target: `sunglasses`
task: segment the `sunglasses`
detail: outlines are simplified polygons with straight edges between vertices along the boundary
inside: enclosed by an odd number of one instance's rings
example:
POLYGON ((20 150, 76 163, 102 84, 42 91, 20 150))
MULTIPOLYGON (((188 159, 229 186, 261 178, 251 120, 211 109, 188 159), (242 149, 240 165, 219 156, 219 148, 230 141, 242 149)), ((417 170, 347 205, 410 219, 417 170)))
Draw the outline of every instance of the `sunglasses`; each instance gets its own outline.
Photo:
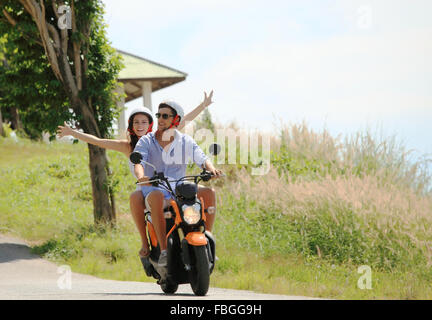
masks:
POLYGON ((174 115, 166 114, 167 113, 161 114, 162 113, 157 113, 155 114, 156 118, 160 119, 159 118, 161 117, 166 120, 167 119, 170 117, 174 117, 174 115))

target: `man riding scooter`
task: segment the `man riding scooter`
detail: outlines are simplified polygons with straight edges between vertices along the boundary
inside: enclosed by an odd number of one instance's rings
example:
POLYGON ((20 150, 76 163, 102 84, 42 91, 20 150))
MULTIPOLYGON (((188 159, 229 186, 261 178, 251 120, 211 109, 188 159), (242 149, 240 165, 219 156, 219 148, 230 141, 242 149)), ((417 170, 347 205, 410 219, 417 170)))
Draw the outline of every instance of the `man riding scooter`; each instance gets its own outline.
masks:
MULTIPOLYGON (((185 176, 187 164, 192 160, 200 167, 210 171, 214 177, 218 177, 223 173, 216 169, 201 149, 190 136, 180 133, 176 128, 184 114, 183 108, 175 102, 171 101, 165 101, 160 104, 156 117, 158 120, 158 130, 154 133, 150 133, 142 137, 138 142, 134 150, 142 154, 142 159, 141 164, 135 164, 134 171, 139 182, 144 182, 149 181, 154 169, 144 164, 144 161, 153 164, 158 172, 163 172, 166 176, 174 180, 185 176)), ((168 206, 171 195, 163 188, 146 185, 142 189, 146 207, 151 213, 151 217, 155 228, 156 236, 160 245, 161 253, 157 264, 162 267, 167 267, 167 251, 166 226, 164 214, 163 215, 164 208, 168 206)), ((198 191, 198 197, 203 198, 207 215, 205 224, 206 230, 211 232, 215 218, 216 208, 216 201, 214 189, 199 186, 198 191)))

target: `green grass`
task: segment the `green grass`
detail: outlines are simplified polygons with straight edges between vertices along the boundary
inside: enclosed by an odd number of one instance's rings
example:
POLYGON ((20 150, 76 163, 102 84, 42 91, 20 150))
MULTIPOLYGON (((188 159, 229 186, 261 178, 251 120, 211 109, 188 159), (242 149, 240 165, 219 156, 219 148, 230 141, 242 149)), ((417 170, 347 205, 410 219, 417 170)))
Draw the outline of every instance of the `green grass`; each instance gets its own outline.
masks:
MULTIPOLYGON (((223 166, 229 175, 226 179, 210 183, 218 192, 218 215, 215 226, 218 261, 211 279, 212 286, 270 293, 344 299, 432 299, 431 247, 432 203, 431 196, 422 194, 421 185, 428 177, 410 178, 408 174, 419 174, 408 168, 391 161, 390 153, 374 155, 358 147, 369 164, 365 166, 361 156, 349 148, 350 159, 357 158, 354 166, 334 156, 335 143, 324 145, 322 140, 310 139, 310 131, 291 136, 303 140, 296 144, 273 150, 273 168, 267 176, 253 177, 237 166, 223 166), (369 265, 372 270, 372 290, 359 289, 357 283, 361 275, 357 272, 360 265, 369 265), (380 170, 380 165, 386 166, 387 171, 380 170)), ((116 193, 117 224, 115 228, 98 229, 93 226, 93 220, 87 146, 82 143, 72 145, 59 143, 46 144, 21 140, 18 144, 8 139, 0 139, 0 232, 20 237, 28 241, 36 253, 54 262, 70 265, 73 271, 110 279, 134 281, 155 281, 145 276, 137 254, 140 246, 139 236, 129 212, 129 194, 135 189, 134 180, 129 171, 126 157, 120 153, 108 151, 116 193)))

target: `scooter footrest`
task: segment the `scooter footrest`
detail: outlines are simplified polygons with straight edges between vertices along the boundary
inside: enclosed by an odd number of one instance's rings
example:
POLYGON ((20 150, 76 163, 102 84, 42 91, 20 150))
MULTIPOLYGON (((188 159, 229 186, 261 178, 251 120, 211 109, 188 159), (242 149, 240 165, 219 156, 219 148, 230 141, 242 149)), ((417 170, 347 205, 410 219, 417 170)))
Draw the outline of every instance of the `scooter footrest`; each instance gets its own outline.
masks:
POLYGON ((143 258, 141 257, 140 259, 147 276, 150 277, 152 277, 154 272, 154 269, 152 265, 149 260, 149 258, 143 258))

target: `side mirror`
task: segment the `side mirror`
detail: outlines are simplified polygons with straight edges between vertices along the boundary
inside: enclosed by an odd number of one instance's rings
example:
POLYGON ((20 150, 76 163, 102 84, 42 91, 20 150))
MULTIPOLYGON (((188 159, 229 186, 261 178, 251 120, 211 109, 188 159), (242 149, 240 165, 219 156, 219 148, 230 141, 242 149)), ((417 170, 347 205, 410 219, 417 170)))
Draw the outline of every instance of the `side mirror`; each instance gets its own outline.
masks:
MULTIPOLYGON (((142 156, 141 153, 137 152, 132 152, 129 157, 131 162, 135 164, 140 164, 142 160, 142 156)), ((149 163, 145 161, 144 160, 144 164, 148 165, 153 168, 154 172, 154 176, 155 175, 157 174, 156 167, 150 163, 149 163)))
POLYGON ((219 154, 221 150, 221 146, 219 144, 215 143, 209 146, 209 153, 213 155, 214 156, 215 156, 219 154))
POLYGON ((137 152, 132 152, 130 155, 130 161, 135 164, 139 164, 141 162, 142 158, 142 157, 141 153, 137 152))

